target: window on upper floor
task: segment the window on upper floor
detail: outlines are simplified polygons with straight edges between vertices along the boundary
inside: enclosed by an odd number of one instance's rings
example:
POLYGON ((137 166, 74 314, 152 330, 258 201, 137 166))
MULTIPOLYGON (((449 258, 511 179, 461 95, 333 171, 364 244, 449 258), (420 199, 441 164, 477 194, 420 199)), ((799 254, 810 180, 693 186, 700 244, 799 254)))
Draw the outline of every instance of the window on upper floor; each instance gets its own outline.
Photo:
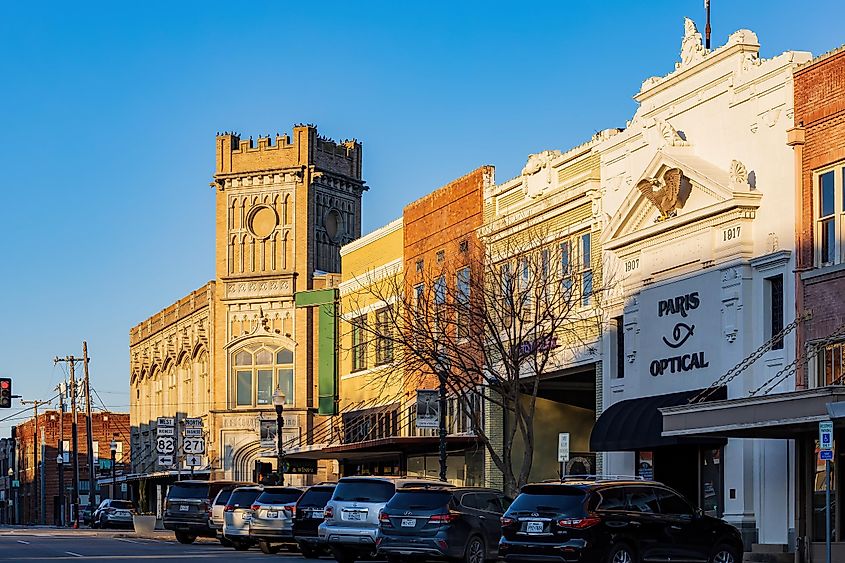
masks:
POLYGON ((581 256, 580 264, 581 286, 581 305, 586 307, 590 305, 593 292, 592 252, 591 251, 591 236, 589 232, 579 236, 580 257, 581 256))
POLYGON ((352 320, 352 372, 361 371, 367 368, 366 315, 362 315, 352 320))
POLYGON ((294 384, 293 351, 275 345, 263 343, 248 345, 235 351, 232 356, 234 379, 232 386, 236 407, 272 406, 272 394, 278 386, 285 395, 285 404, 294 404, 294 384))
POLYGON ((843 364, 845 364, 845 342, 840 341, 826 345, 820 348, 817 358, 819 379, 818 383, 820 386, 831 385, 839 385, 843 383, 843 364))
POLYGON ((445 250, 438 250, 436 254, 436 259, 437 263, 443 263, 445 260, 445 250))
POLYGON ((470 268, 466 267, 458 270, 456 277, 456 301, 457 321, 456 326, 458 338, 465 338, 469 336, 470 308, 470 268))
POLYGON ((816 266, 824 266, 843 263, 845 228, 845 164, 840 163, 832 167, 818 171, 814 175, 816 202, 815 214, 816 218, 815 238, 816 266))
POLYGON ((392 311, 390 308, 385 307, 376 312, 376 353, 375 364, 380 365, 388 363, 393 361, 393 350, 392 311))
MULTIPOLYGON (((765 286, 764 297, 766 302, 765 313, 766 317, 765 322, 765 334, 766 340, 770 340, 780 333, 784 327, 784 285, 783 274, 765 278, 765 286)), ((772 342, 771 350, 779 350, 783 349, 783 338, 781 337, 772 342)))

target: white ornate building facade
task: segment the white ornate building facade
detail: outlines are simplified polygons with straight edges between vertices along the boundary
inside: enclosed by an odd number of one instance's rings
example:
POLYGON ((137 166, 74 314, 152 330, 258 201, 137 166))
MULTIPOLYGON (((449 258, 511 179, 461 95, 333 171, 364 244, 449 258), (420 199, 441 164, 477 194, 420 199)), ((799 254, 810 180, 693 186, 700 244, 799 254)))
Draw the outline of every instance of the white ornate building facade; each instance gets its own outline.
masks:
POLYGON ((791 51, 769 59, 760 58, 757 36, 746 29, 731 34, 726 45, 707 51, 692 21, 686 20, 680 61, 668 76, 648 78, 634 98, 640 105, 626 129, 600 145, 602 188, 606 224, 602 241, 606 256, 621 280, 618 297, 609 309, 609 316, 620 319, 621 333, 606 332, 604 345, 603 410, 591 440, 592 449, 604 452, 605 472, 652 477, 672 485, 712 514, 722 517, 739 527, 749 542, 788 544, 794 531, 792 505, 794 465, 790 442, 663 435, 660 409, 689 403, 793 390, 795 377, 782 370, 794 360, 794 260, 795 174, 791 149, 786 144, 787 130, 793 126, 792 71, 811 56, 791 51))

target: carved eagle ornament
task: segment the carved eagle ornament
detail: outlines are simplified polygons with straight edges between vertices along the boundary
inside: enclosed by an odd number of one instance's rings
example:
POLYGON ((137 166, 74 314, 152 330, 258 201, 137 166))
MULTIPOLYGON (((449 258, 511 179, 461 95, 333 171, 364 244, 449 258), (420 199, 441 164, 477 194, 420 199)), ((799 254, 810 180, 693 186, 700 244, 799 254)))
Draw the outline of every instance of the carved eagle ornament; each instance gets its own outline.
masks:
POLYGON ((672 216, 679 206, 678 198, 683 174, 679 168, 672 168, 664 172, 661 179, 655 178, 647 178, 642 180, 637 184, 637 188, 656 206, 661 215, 659 220, 664 220, 672 216))

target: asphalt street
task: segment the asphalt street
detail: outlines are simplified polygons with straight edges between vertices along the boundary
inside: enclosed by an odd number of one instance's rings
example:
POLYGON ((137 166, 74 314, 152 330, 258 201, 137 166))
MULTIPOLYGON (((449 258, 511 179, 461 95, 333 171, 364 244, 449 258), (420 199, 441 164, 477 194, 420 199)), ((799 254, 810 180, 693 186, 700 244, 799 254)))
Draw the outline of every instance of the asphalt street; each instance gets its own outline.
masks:
POLYGON ((44 528, 21 529, 7 528, 0 530, 0 561, 41 562, 64 560, 92 560, 104 562, 183 562, 193 559, 199 559, 204 561, 253 560, 276 561, 286 563, 302 563, 306 560, 296 554, 283 552, 278 555, 265 555, 255 548, 245 552, 239 552, 212 542, 184 545, 168 540, 121 537, 114 533, 83 530, 50 529, 44 528))

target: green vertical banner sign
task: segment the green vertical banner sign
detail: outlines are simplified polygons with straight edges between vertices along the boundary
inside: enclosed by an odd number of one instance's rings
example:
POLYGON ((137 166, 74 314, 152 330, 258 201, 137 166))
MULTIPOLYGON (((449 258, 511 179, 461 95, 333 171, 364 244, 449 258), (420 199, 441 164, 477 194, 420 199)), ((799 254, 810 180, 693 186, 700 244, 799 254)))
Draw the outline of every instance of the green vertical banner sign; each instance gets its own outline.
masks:
POLYGON ((331 289, 301 291, 295 293, 295 304, 297 308, 312 307, 317 307, 318 329, 317 349, 318 353, 318 411, 320 415, 337 415, 338 371, 338 356, 337 352, 338 330, 337 310, 339 293, 337 289, 331 289))

